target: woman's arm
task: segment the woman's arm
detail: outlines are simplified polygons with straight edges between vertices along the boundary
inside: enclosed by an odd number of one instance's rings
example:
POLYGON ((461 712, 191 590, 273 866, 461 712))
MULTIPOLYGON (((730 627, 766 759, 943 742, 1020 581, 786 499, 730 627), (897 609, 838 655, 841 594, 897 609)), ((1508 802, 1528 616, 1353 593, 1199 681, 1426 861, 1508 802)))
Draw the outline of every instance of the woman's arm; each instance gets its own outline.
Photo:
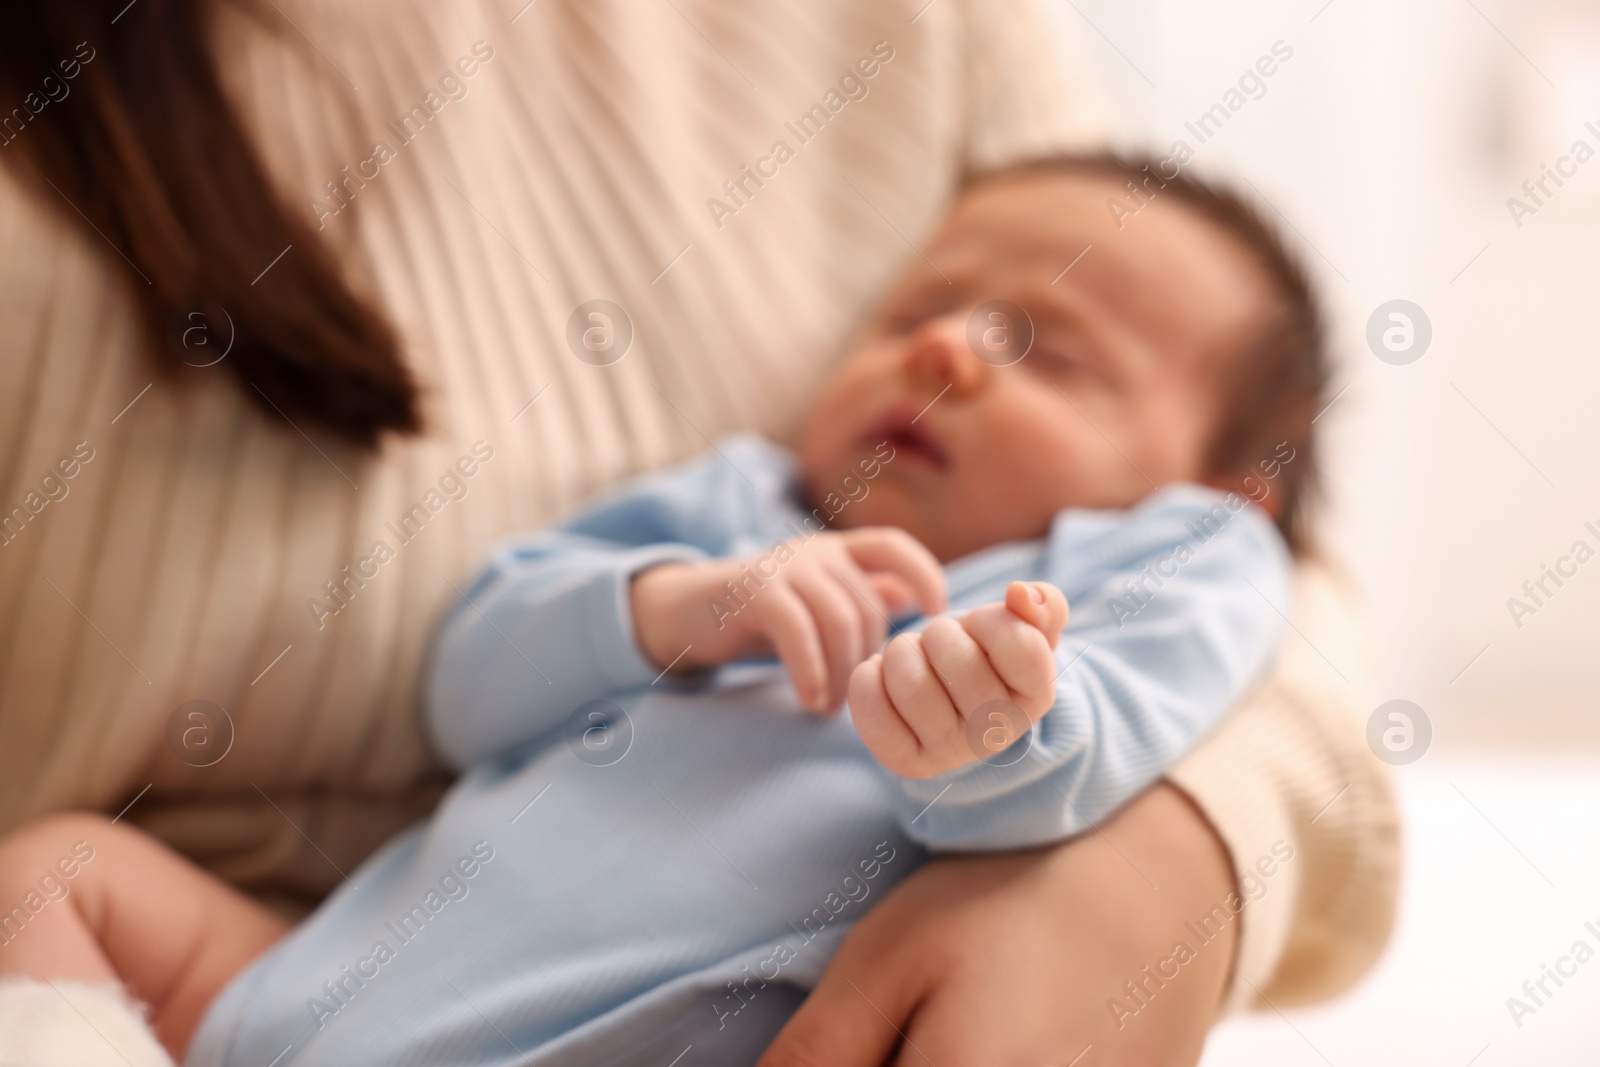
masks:
POLYGON ((1170 772, 1169 779, 1189 795, 1229 849, 1240 881, 1280 841, 1294 849, 1294 859, 1281 865, 1243 915, 1237 966, 1226 1003, 1230 1009, 1301 1003, 1327 998, 1349 987, 1372 965, 1385 945, 1395 916, 1401 867, 1399 817, 1388 770, 1368 749, 1363 730, 1368 709, 1360 700, 1361 628, 1344 590, 1320 564, 1302 564, 1296 574, 1292 631, 1269 678, 1243 701, 1209 740, 1170 772))
POLYGON ((1084 1061, 1102 1067, 1151 1067, 1195 1062, 1225 991, 1234 953, 1236 924, 1225 925, 1167 980, 1147 978, 1189 933, 1186 924, 1225 900, 1234 887, 1227 851, 1198 812, 1175 788, 1162 784, 1145 793, 1100 829, 1064 846, 1002 856, 946 859, 924 868, 901 885, 851 933, 816 989, 770 1048, 760 1067, 872 1067, 887 1063, 966 1067, 1011 1063, 1066 1064, 1091 1049, 1084 1061), (1133 1004, 1125 982, 1151 990, 1135 1014, 1113 1012, 1116 1000, 1133 1004))
MULTIPOLYGON (((1296 629, 1267 682, 1251 694, 1204 744, 1170 774, 1179 787, 1159 785, 1093 832, 1054 849, 1004 856, 938 861, 912 876, 853 932, 811 999, 776 1041, 762 1067, 878 1064, 905 1032, 935 1063, 1070 1062, 1091 1044, 1099 1064, 1193 1064, 1217 1010, 1270 1000, 1278 1006, 1331 995, 1351 984, 1377 958, 1392 924, 1398 884, 1397 815, 1385 770, 1366 749, 1353 691, 1325 658, 1351 669, 1350 618, 1316 568, 1301 567, 1296 581, 1296 629), (1159 986, 1142 969, 1173 971, 1179 975, 1159 986), (1173 948, 1181 940, 1194 954, 1180 963, 1173 948), (1186 923, 1211 934, 1204 945, 1186 923)), ((925 1062, 913 1051, 902 1062, 925 1062)))

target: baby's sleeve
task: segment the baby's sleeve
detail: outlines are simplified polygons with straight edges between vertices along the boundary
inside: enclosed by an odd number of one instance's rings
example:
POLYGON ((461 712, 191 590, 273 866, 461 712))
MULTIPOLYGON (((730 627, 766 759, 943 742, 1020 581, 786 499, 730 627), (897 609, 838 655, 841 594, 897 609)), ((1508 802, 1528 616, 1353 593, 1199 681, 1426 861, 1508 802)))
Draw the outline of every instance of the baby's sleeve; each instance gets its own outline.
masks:
POLYGON ((1054 705, 1025 736, 1000 754, 929 780, 903 780, 903 821, 911 835, 931 848, 951 850, 1009 849, 1055 842, 1091 828, 1150 784, 1194 745, 1269 667, 1287 625, 1290 568, 1287 550, 1268 517, 1241 497, 1189 485, 1165 488, 1128 512, 1069 511, 1057 519, 1038 573, 1006 575, 1007 580, 1042 578, 1058 585, 1069 598, 1070 620, 1055 653, 1060 670, 1054 705))
POLYGON ((591 699, 650 685, 662 671, 640 651, 632 626, 631 581, 635 574, 659 563, 725 554, 787 490, 789 470, 779 450, 752 439, 725 440, 720 450, 668 472, 639 479, 607 501, 558 529, 511 539, 498 547, 470 584, 461 584, 436 637, 426 689, 426 721, 437 750, 454 766, 461 769, 561 726, 569 713, 591 699))

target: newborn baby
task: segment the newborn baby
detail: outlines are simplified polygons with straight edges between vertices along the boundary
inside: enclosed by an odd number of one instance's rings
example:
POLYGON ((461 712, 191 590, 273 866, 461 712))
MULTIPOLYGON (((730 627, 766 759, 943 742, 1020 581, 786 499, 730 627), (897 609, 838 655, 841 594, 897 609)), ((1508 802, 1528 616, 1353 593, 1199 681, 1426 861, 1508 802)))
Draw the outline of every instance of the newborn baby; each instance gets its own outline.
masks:
MULTIPOLYGON (((752 437, 729 437, 698 461, 642 480, 558 530, 510 541, 464 591, 438 638, 428 691, 428 721, 440 751, 466 772, 432 818, 391 840, 295 930, 130 829, 85 816, 48 819, 0 844, 0 892, 10 893, 80 838, 89 850, 64 903, 43 910, 0 949, 0 974, 124 983, 150 1005, 163 1044, 192 1065, 617 1063, 753 1063, 817 979, 850 926, 934 851, 1017 848, 1059 841, 1093 826, 1163 774, 1272 661, 1286 621, 1289 555, 1311 471, 1310 423, 1321 381, 1321 351, 1306 283, 1270 232, 1230 194, 1100 156, 1034 164, 983 179, 967 190, 813 404, 796 453, 752 437)), ((23 1001, 27 987, 0 987, 0 1010, 23 1001)))

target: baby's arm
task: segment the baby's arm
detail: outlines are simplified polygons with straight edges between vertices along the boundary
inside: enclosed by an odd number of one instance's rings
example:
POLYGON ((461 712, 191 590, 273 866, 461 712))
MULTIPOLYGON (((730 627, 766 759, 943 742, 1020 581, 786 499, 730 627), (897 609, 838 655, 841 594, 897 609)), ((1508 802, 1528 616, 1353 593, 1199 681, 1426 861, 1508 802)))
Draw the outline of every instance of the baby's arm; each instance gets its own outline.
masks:
POLYGON ((851 709, 858 728, 879 759, 902 773, 907 831, 931 847, 957 850, 1025 847, 1063 839, 1090 827, 1155 780, 1233 705, 1269 663, 1286 626, 1289 558, 1267 517, 1248 507, 1228 509, 1220 493, 1175 486, 1125 513, 1069 512, 1053 529, 1039 577, 1060 588, 1072 603, 1072 615, 1047 668, 1038 652, 1051 634, 1027 623, 1026 586, 1014 582, 1006 593, 1011 605, 989 604, 957 620, 936 620, 920 634, 901 635, 878 660, 866 661, 851 684, 851 709), (1008 741, 1031 719, 1038 719, 1026 740, 986 763, 988 731, 1008 741))
POLYGON ((474 582, 463 588, 439 635, 428 685, 427 717, 437 748, 459 768, 551 731, 588 700, 649 686, 665 673, 726 663, 755 652, 777 651, 818 711, 839 704, 851 669, 877 644, 862 646, 879 616, 917 603, 925 610, 941 610, 944 578, 924 548, 899 531, 816 532, 775 547, 776 516, 792 513, 790 462, 776 447, 748 438, 730 438, 714 454, 640 481, 557 531, 516 539, 498 550, 474 582), (744 600, 729 593, 727 583, 736 583, 744 600))
POLYGON ((663 669, 640 653, 632 630, 631 587, 635 574, 663 563, 702 559, 718 553, 746 524, 754 499, 774 491, 775 475, 762 454, 729 445, 730 461, 713 455, 656 476, 639 479, 597 507, 557 530, 512 539, 497 549, 470 585, 462 586, 437 637, 427 687, 427 719, 436 746, 453 765, 463 768, 559 727, 566 716, 589 700, 649 685, 663 669))

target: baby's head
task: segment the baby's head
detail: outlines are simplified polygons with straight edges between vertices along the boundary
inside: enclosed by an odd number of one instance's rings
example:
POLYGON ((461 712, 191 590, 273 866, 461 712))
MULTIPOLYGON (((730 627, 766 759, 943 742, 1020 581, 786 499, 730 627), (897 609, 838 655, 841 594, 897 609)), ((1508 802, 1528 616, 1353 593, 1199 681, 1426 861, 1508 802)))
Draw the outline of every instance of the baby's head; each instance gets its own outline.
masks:
POLYGON ((807 420, 800 451, 805 489, 818 500, 860 480, 860 464, 885 439, 896 449, 862 496, 837 516, 840 526, 893 525, 912 533, 944 561, 994 544, 1043 536, 1062 507, 1127 508, 1169 482, 1197 482, 1240 492, 1273 514, 1293 548, 1305 545, 1304 511, 1316 474, 1310 430, 1326 375, 1318 310, 1304 274, 1270 227, 1236 195, 1152 162, 1093 155, 1032 164, 985 177, 962 193, 945 223, 871 318, 850 355, 821 392, 807 420))

